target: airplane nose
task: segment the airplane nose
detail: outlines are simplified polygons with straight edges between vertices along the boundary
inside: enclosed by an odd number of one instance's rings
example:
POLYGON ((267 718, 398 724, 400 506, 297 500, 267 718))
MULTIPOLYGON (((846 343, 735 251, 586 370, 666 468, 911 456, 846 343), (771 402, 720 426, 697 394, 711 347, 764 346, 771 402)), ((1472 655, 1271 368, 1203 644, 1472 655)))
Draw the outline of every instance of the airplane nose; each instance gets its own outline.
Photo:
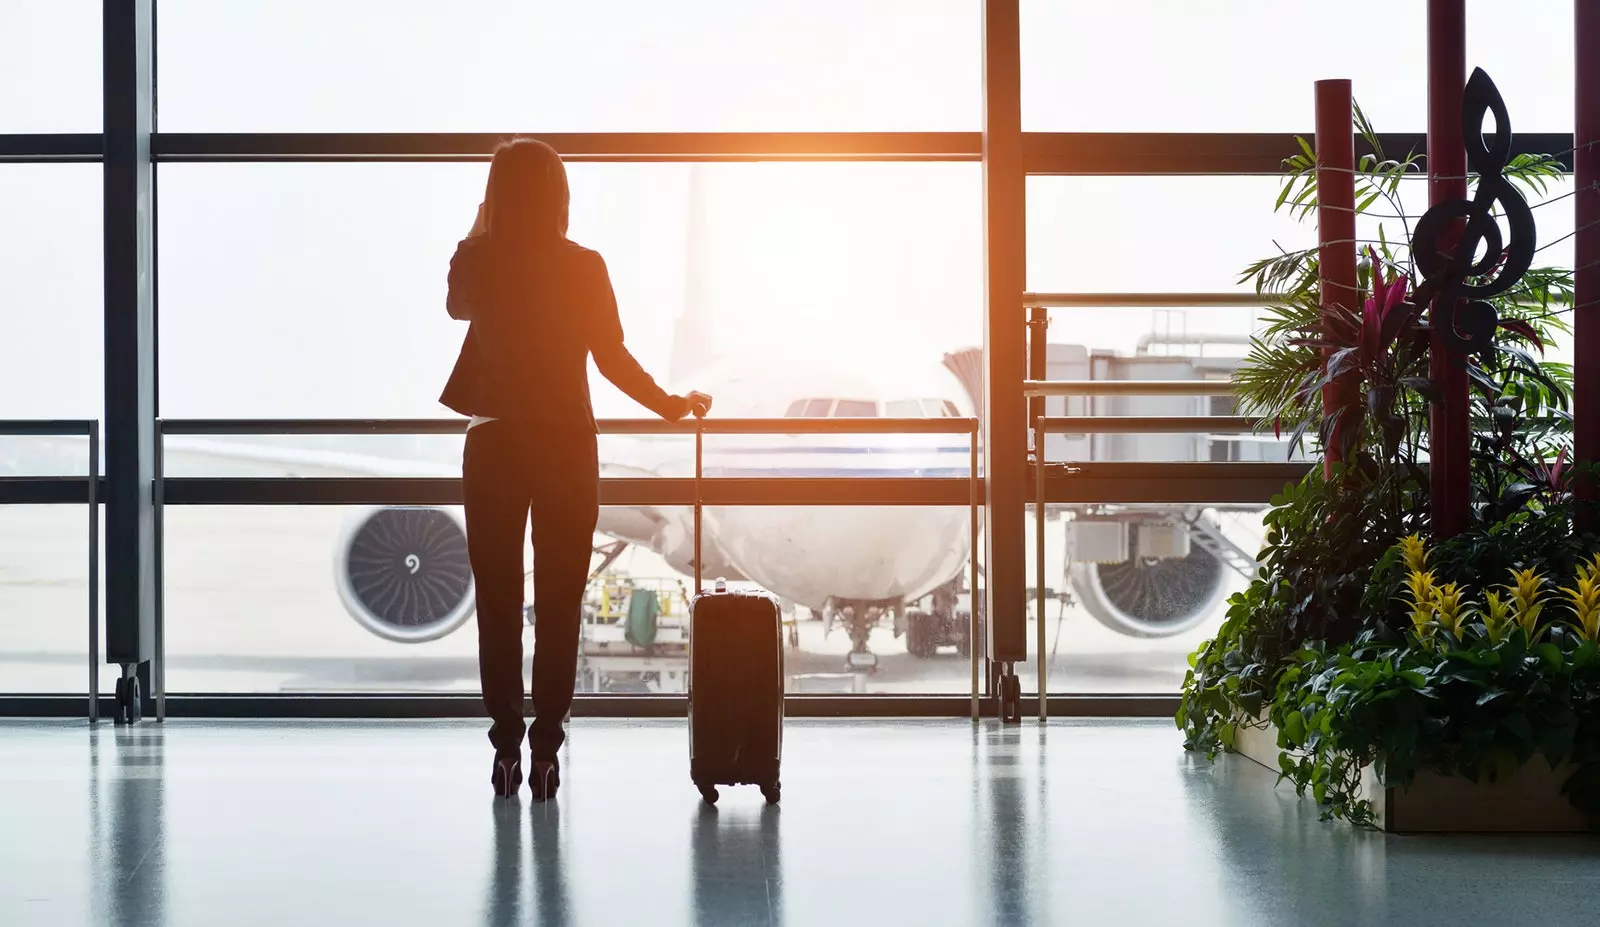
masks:
POLYGON ((926 507, 805 507, 787 508, 743 507, 707 510, 707 519, 734 566, 755 582, 779 596, 804 603, 820 603, 828 597, 867 599, 919 597, 958 573, 969 553, 966 510, 926 507))

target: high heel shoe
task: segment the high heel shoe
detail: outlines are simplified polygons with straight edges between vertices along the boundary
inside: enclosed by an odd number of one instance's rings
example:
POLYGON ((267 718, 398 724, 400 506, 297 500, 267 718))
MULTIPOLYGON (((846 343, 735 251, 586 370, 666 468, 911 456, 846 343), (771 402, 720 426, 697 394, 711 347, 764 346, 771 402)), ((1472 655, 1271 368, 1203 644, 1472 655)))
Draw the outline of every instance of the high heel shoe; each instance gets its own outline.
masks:
POLYGON ((520 756, 496 756, 491 779, 496 796, 504 798, 515 796, 522 782, 522 774, 520 768, 520 756))
POLYGON ((533 770, 529 780, 530 790, 535 800, 542 801, 555 798, 560 782, 558 763, 554 760, 534 760, 533 765, 533 770))

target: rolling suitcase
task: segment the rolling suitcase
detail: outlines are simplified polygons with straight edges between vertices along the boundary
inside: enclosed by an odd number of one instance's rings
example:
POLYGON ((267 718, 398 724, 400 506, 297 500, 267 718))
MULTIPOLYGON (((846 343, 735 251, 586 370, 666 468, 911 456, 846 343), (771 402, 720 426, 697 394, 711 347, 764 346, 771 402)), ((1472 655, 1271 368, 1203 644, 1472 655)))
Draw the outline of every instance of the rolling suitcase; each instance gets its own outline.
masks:
POLYGON ((694 544, 695 594, 690 605, 688 718, 689 722, 691 778, 707 803, 716 804, 718 785, 756 784, 769 804, 780 800, 780 771, 784 701, 784 661, 780 610, 776 599, 765 593, 728 590, 720 578, 712 591, 702 588, 701 550, 703 426, 697 426, 695 456, 694 544))

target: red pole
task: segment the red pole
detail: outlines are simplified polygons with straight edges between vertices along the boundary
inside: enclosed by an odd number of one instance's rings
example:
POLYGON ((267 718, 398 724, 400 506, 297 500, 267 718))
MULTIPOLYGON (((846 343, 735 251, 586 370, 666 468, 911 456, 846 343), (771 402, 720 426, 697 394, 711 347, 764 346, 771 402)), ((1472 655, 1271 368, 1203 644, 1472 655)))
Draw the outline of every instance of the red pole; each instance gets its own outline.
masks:
MULTIPOLYGON (((1355 163, 1351 81, 1347 79, 1318 80, 1315 85, 1315 150, 1317 157, 1318 224, 1320 304, 1325 315, 1335 307, 1355 308, 1359 306, 1355 233, 1355 163)), ((1351 384, 1347 381, 1324 386, 1323 399, 1325 414, 1345 404, 1351 384)), ((1324 475, 1341 459, 1339 446, 1344 427, 1335 427, 1324 450, 1324 475)))
MULTIPOLYGON (((1429 172, 1430 204, 1467 197, 1465 148, 1462 139, 1462 98, 1466 77, 1465 24, 1465 0, 1428 0, 1428 114, 1427 163, 1429 172)), ((1430 374, 1439 396, 1431 408, 1430 439, 1431 500, 1433 527, 1436 538, 1452 537, 1466 527, 1470 502, 1468 404, 1468 377, 1461 357, 1451 352, 1437 327, 1432 333, 1430 374)), ((1447 235, 1440 248, 1453 252, 1455 237, 1447 235)))
MULTIPOLYGON (((1600 4, 1592 0, 1575 0, 1575 151, 1573 157, 1575 194, 1574 278, 1574 325, 1575 345, 1574 372, 1575 460, 1590 463, 1600 459, 1600 314, 1600 265, 1600 229, 1593 228, 1600 219, 1600 191, 1594 188, 1600 181, 1600 132, 1600 4)), ((1593 498, 1595 486, 1580 485, 1588 498, 1593 498)))

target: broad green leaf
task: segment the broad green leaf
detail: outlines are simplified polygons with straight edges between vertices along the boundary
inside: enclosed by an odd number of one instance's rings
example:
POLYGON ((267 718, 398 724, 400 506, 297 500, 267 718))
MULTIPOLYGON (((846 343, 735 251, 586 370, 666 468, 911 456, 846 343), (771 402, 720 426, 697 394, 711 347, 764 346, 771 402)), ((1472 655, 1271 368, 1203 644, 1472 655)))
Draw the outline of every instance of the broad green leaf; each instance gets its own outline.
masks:
POLYGON ((1297 710, 1292 712, 1286 717, 1283 732, 1291 745, 1298 747, 1304 744, 1306 734, 1305 717, 1297 710))

